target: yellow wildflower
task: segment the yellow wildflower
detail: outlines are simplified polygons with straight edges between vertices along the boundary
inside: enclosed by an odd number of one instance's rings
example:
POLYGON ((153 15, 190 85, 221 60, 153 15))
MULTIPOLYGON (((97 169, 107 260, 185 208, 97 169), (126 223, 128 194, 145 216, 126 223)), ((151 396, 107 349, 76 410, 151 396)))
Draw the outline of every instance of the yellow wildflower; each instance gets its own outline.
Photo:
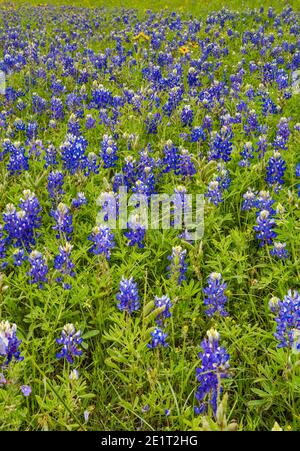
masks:
POLYGON ((183 46, 179 47, 179 49, 180 53, 185 55, 185 54, 189 52, 189 48, 186 46, 183 46))

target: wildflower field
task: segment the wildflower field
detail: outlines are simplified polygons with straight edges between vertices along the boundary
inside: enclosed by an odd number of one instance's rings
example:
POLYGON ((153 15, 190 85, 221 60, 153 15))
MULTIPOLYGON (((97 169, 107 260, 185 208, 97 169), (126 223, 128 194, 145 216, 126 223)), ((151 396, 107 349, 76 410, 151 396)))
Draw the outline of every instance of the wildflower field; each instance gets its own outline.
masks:
POLYGON ((74 1, 0 3, 0 378, 0 430, 120 430, 124 431, 271 430, 300 430, 300 38, 300 12, 296 2, 272 1, 142 2, 129 2, 74 1))

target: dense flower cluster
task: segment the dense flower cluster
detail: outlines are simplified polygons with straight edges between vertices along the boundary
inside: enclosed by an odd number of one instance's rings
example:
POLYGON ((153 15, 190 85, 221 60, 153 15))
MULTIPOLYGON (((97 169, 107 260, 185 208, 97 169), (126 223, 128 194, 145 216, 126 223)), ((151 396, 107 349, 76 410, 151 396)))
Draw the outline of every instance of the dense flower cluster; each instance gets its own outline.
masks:
MULTIPOLYGON (((0 312, 11 317, 24 317, 24 336, 34 342, 27 352, 48 352, 49 347, 42 336, 46 330, 47 341, 61 316, 91 328, 84 337, 99 336, 95 349, 106 346, 106 327, 120 327, 120 341, 111 346, 109 358, 93 358, 93 346, 82 343, 97 374, 99 361, 104 381, 109 376, 118 389, 130 379, 131 349, 134 342, 133 355, 142 359, 145 348, 156 360, 159 348, 170 346, 171 366, 157 366, 162 389, 152 390, 150 399, 140 400, 145 407, 171 387, 174 393, 161 409, 168 428, 176 427, 172 397, 193 391, 186 387, 178 387, 178 380, 186 382, 191 368, 185 353, 193 344, 193 334, 207 322, 218 321, 228 337, 235 333, 235 322, 242 318, 253 327, 253 337, 262 337, 264 331, 255 327, 256 321, 268 328, 262 298, 268 287, 280 291, 296 284, 299 273, 299 233, 300 163, 297 155, 300 129, 298 115, 300 54, 299 39, 299 15, 297 9, 274 0, 274 7, 245 8, 244 2, 234 10, 223 8, 198 15, 185 3, 183 7, 156 11, 138 9, 59 6, 6 4, 1 6, 0 59, 0 93, 0 220, 0 312), (167 231, 160 223, 155 232, 141 218, 142 206, 152 212, 153 195, 173 196, 168 213, 160 208, 170 224, 167 231), (184 223, 187 215, 199 217, 190 196, 203 195, 206 233, 202 240, 193 239, 192 227, 184 223), (111 315, 111 298, 119 282, 115 314, 111 315), (174 364, 177 350, 185 363, 174 364), (229 306, 230 290, 235 294, 236 301, 229 306), (165 371, 172 379, 165 385, 165 371), (135 276, 128 279, 120 276, 127 273, 135 276), (144 287, 141 301, 138 286, 144 287), (133 341, 126 339, 136 331, 133 341), (222 321, 230 313, 232 320, 222 321)), ((219 334, 212 328, 202 343, 201 362, 197 370, 196 413, 203 414, 210 405, 215 415, 222 390, 221 379, 228 375, 229 355, 219 344, 219 334)), ((277 326, 275 336, 280 346, 299 351, 299 292, 290 290, 282 301, 274 297, 269 301, 277 326)), ((78 370, 61 375, 61 392, 81 415, 87 424, 93 405, 86 406, 91 395, 84 397, 85 382, 78 382, 78 370)), ((2 321, 0 325, 0 365, 6 366, 13 360, 21 360, 15 326, 2 321)), ((66 324, 57 343, 63 348, 56 356, 72 363, 81 353, 82 336, 72 324, 66 324)), ((30 400, 31 424, 49 427, 35 410, 38 398, 30 400)), ((249 378, 238 368, 237 386, 240 394, 249 386, 249 378)), ((0 387, 14 382, 1 367, 0 387)), ((31 394, 30 380, 24 380, 20 388, 25 397, 31 394)), ((52 396, 53 408, 61 426, 63 413, 52 396)), ((108 389, 100 392, 116 414, 108 389)), ((35 394, 41 393, 38 378, 33 374, 35 394)), ((150 389, 155 376, 156 366, 149 370, 150 389)), ((238 353, 233 357, 239 367, 245 353, 238 353)), ((45 374, 51 378, 57 371, 50 365, 45 374)), ((278 407, 280 419, 290 404, 278 407)), ((295 378, 296 373, 289 368, 284 376, 295 378)), ((287 413, 294 425, 298 421, 293 412, 287 413)), ((257 368, 265 353, 257 352, 257 368)), ((41 366, 51 360, 42 355, 41 366)), ((254 364, 250 375, 256 381, 254 364)), ((264 428, 270 419, 263 418, 264 428)))

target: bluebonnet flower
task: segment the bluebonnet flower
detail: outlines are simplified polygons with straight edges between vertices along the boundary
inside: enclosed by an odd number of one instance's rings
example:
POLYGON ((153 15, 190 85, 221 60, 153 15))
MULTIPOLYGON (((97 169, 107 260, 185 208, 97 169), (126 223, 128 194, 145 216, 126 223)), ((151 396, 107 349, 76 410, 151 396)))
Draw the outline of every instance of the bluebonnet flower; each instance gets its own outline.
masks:
POLYGON ((196 126, 192 128, 190 135, 190 142, 199 142, 200 140, 205 141, 206 139, 206 135, 203 128, 200 126, 196 126))
POLYGON ((17 226, 18 217, 17 219, 17 212, 16 207, 12 204, 7 204, 3 214, 4 224, 5 222, 4 229, 8 234, 7 241, 8 243, 12 243, 16 238, 17 226))
POLYGON ((37 197, 34 193, 29 190, 24 190, 23 193, 24 198, 20 198, 20 202, 19 207, 24 211, 25 211, 28 219, 32 228, 39 228, 41 225, 41 218, 40 214, 42 210, 39 201, 37 197))
POLYGON ((64 118, 64 108, 63 103, 61 99, 56 97, 52 97, 50 105, 51 117, 52 119, 57 120, 63 120, 64 118))
POLYGON ((79 120, 75 114, 73 113, 72 113, 68 121, 68 128, 67 132, 72 135, 76 136, 80 136, 81 134, 81 132, 79 120))
POLYGON ((38 284, 39 288, 43 288, 43 284, 47 282, 48 280, 46 276, 47 276, 49 270, 44 258, 42 254, 36 250, 35 250, 30 253, 30 254, 28 258, 29 264, 30 262, 30 269, 27 274, 30 278, 29 283, 32 284, 38 284))
POLYGON ((103 85, 99 84, 95 81, 94 80, 93 87, 91 92, 92 98, 92 102, 98 110, 109 105, 113 105, 113 96, 110 90, 104 87, 103 85))
POLYGON ((175 146, 171 140, 168 140, 166 144, 163 149, 164 155, 164 157, 162 161, 162 165, 165 166, 163 172, 170 172, 172 169, 176 174, 178 173, 179 159, 180 158, 179 149, 175 146))
POLYGON ((237 164, 242 167, 249 167, 250 165, 251 159, 255 158, 254 157, 253 152, 254 152, 254 148, 251 142, 246 142, 244 146, 242 151, 240 153, 241 157, 243 157, 243 159, 237 164))
POLYGON ((87 200, 85 194, 82 192, 78 192, 77 197, 73 199, 72 198, 71 206, 76 209, 82 207, 80 206, 85 205, 87 204, 87 200))
POLYGON ((129 239, 128 246, 133 246, 137 244, 139 248, 144 248, 145 244, 144 245, 145 235, 146 231, 145 226, 140 223, 138 215, 131 215, 131 216, 128 222, 128 231, 124 233, 124 236, 129 239))
POLYGON ((257 134, 260 130, 257 114, 255 110, 250 110, 247 117, 247 122, 244 126, 244 128, 245 132, 249 135, 252 133, 257 134))
POLYGON ((124 182, 126 186, 131 187, 132 184, 135 183, 137 174, 136 173, 136 163, 132 156, 126 156, 124 160, 125 164, 123 168, 123 172, 124 182))
POLYGON ((259 246, 262 247, 267 244, 272 244, 274 238, 276 238, 277 234, 273 229, 276 226, 275 221, 271 216, 270 212, 267 210, 263 210, 258 214, 257 219, 257 225, 252 228, 257 232, 256 234, 256 238, 260 241, 259 246))
POLYGON ((5 138, 2 143, 2 149, 3 149, 1 153, 0 154, 0 161, 2 161, 3 160, 5 155, 11 153, 12 153, 15 151, 15 147, 13 143, 7 138, 5 138))
POLYGON ((256 196, 252 189, 248 189, 246 193, 243 196, 243 202, 241 208, 241 209, 245 211, 248 211, 252 210, 255 206, 256 200, 256 196))
POLYGON ((205 193, 205 197, 207 197, 209 202, 213 203, 215 206, 219 206, 217 205, 222 202, 223 199, 222 194, 222 190, 220 185, 218 181, 217 180, 213 180, 209 183, 207 193, 205 193))
POLYGON ((184 248, 183 250, 181 246, 176 246, 172 248, 172 253, 169 257, 168 255, 168 260, 170 261, 170 265, 167 266, 167 270, 169 271, 168 277, 173 279, 174 277, 177 284, 178 285, 180 285, 186 278, 185 274, 187 270, 187 265, 185 262, 186 251, 184 248))
POLYGON ((257 146, 257 150, 259 159, 262 159, 267 151, 268 145, 267 139, 265 135, 262 135, 258 137, 257 146))
POLYGON ((284 117, 282 117, 277 125, 277 131, 275 139, 273 144, 276 150, 277 149, 287 150, 287 144, 291 132, 290 131, 288 123, 288 119, 284 117))
POLYGON ((55 355, 57 359, 65 358, 70 364, 74 364, 74 356, 82 356, 82 350, 79 349, 79 345, 81 344, 83 340, 81 336, 81 330, 76 331, 74 325, 68 322, 63 328, 62 332, 61 337, 56 339, 57 344, 62 345, 62 350, 55 355))
POLYGON ((190 154, 188 150, 184 149, 181 149, 180 152, 178 160, 178 169, 176 172, 176 174, 182 175, 183 179, 188 176, 192 176, 192 175, 196 174, 196 170, 194 162, 192 160, 192 154, 190 154))
POLYGON ((56 239, 57 237, 57 239, 65 237, 67 241, 71 241, 71 235, 73 231, 73 226, 72 224, 73 218, 69 208, 66 204, 62 203, 60 203, 56 209, 51 211, 51 216, 55 219, 56 223, 56 225, 52 227, 53 229, 57 231, 56 239))
POLYGON ((9 160, 9 162, 7 166, 7 170, 9 171, 10 175, 20 174, 23 172, 21 171, 29 170, 28 156, 26 156, 26 151, 24 147, 18 142, 15 142, 10 149, 9 160))
POLYGON ((208 157, 208 160, 217 160, 222 159, 225 163, 231 159, 232 145, 232 141, 233 135, 231 128, 226 126, 222 126, 220 133, 216 132, 211 132, 210 149, 208 157))
POLYGON ((135 193, 139 193, 146 194, 148 197, 155 192, 155 188, 156 178, 155 176, 153 167, 147 166, 142 169, 140 177, 135 183, 136 184, 132 187, 132 191, 135 193))
POLYGON ((32 108, 34 113, 38 113, 39 114, 41 113, 45 110, 47 106, 47 102, 44 98, 40 96, 37 93, 33 93, 32 98, 32 108))
POLYGON ((91 234, 88 238, 93 244, 91 248, 90 247, 90 251, 96 255, 104 254, 108 260, 110 259, 111 251, 115 246, 114 238, 114 234, 111 232, 109 227, 102 225, 94 227, 91 234))
POLYGON ((280 259, 286 259, 289 257, 289 253, 286 248, 286 243, 274 242, 274 246, 273 248, 270 252, 271 255, 280 259))
POLYGON ((57 151, 53 144, 51 144, 46 148, 44 157, 45 163, 44 167, 47 169, 47 168, 56 166, 58 164, 57 157, 57 151))
POLYGON ((284 184, 284 179, 283 179, 285 171, 286 171, 286 164, 284 160, 282 159, 281 154, 277 151, 275 151, 272 157, 271 156, 269 160, 266 169, 267 174, 266 176, 266 180, 269 185, 274 185, 275 192, 278 191, 279 186, 284 184))
POLYGON ((20 387, 22 394, 26 397, 27 397, 31 394, 32 390, 31 386, 27 385, 23 385, 20 387))
POLYGON ((174 188, 174 192, 175 196, 173 196, 173 201, 171 207, 171 226, 177 229, 181 229, 183 224, 183 211, 187 215, 191 211, 188 203, 187 192, 186 186, 179 185, 174 188))
POLYGON ((28 122, 26 130, 26 136, 28 140, 28 141, 36 138, 38 131, 38 126, 37 122, 33 121, 35 122, 28 122))
POLYGON ((151 333, 151 343, 148 343, 147 346, 148 348, 153 349, 159 347, 168 347, 168 343, 166 341, 168 334, 163 332, 160 328, 154 328, 156 329, 152 332, 151 333))
POLYGON ((219 345, 220 334, 214 329, 210 329, 207 333, 207 339, 205 338, 201 343, 202 351, 198 355, 201 360, 201 366, 196 369, 196 377, 199 385, 195 394, 195 398, 199 402, 199 406, 195 406, 195 414, 202 414, 206 412, 210 403, 215 416, 216 415, 218 398, 222 393, 221 379, 228 377, 229 361, 230 357, 225 348, 219 345))
POLYGON ((123 174, 119 173, 116 173, 113 177, 112 179, 113 183, 113 190, 115 193, 118 192, 120 187, 125 185, 124 177, 123 174))
POLYGON ((167 116, 171 116, 172 112, 175 111, 179 104, 182 99, 184 92, 184 88, 181 86, 173 86, 169 92, 169 97, 167 101, 163 106, 163 111, 167 116))
POLYGON ((86 117, 86 119, 85 126, 87 130, 91 129, 95 127, 96 121, 93 117, 92 115, 88 114, 86 117))
POLYGON ((71 252, 73 248, 71 244, 67 242, 64 246, 59 246, 59 254, 55 256, 54 261, 54 268, 60 272, 60 276, 56 278, 56 282, 63 282, 63 288, 66 289, 71 289, 71 285, 64 282, 66 276, 74 277, 75 275, 74 268, 75 266, 71 259, 71 252))
POLYGON ((166 319, 171 317, 170 307, 171 308, 172 307, 172 303, 169 297, 165 295, 161 297, 155 296, 155 308, 162 308, 163 306, 164 310, 160 313, 159 313, 155 320, 157 324, 159 327, 163 327, 166 320, 166 319))
POLYGON ((119 291, 116 296, 116 299, 119 301, 117 305, 118 309, 122 311, 125 311, 131 314, 133 312, 139 310, 140 306, 139 297, 137 286, 132 277, 129 279, 125 279, 123 276, 119 286, 119 291))
POLYGON ((188 69, 187 80, 190 87, 200 86, 200 84, 197 69, 196 71, 195 67, 191 67, 188 69))
POLYGON ((70 172, 73 176, 77 171, 86 169, 87 164, 87 156, 84 154, 88 144, 86 139, 82 136, 77 136, 70 134, 66 134, 66 140, 60 148, 63 164, 63 168, 70 172))
POLYGON ((61 198, 64 193, 63 189, 62 189, 64 182, 64 176, 62 172, 58 171, 53 171, 49 173, 48 178, 47 188, 50 198, 56 202, 58 202, 61 198))
POLYGON ((160 113, 149 113, 145 121, 146 126, 146 130, 147 134, 157 134, 158 131, 157 128, 161 121, 162 120, 161 117, 160 113))
POLYGON ((218 163, 217 167, 218 171, 218 174, 216 178, 216 181, 218 181, 221 189, 224 190, 228 189, 231 183, 231 180, 229 171, 223 163, 218 163))
POLYGON ((18 99, 16 103, 16 108, 20 111, 24 110, 26 108, 26 104, 25 103, 22 99, 18 99))
POLYGON ((278 112, 278 108, 271 98, 264 92, 262 92, 261 95, 262 110, 262 114, 263 116, 267 116, 269 114, 277 114, 278 112))
POLYGON ((3 227, 0 223, 0 260, 5 259, 6 257, 6 241, 3 232, 3 227))
POLYGON ((75 381, 79 379, 79 373, 77 369, 73 369, 73 371, 72 369, 69 375, 69 380, 71 381, 75 381))
POLYGON ((147 201, 149 201, 149 195, 151 194, 152 190, 152 186, 149 187, 147 184, 142 181, 143 180, 138 179, 132 188, 132 192, 134 193, 133 199, 131 200, 135 200, 137 203, 133 206, 136 208, 140 207, 140 202, 147 198, 147 201))
POLYGON ((273 215, 275 214, 275 210, 273 209, 273 205, 275 202, 271 197, 269 191, 265 191, 263 190, 258 193, 258 194, 255 201, 255 207, 259 210, 268 210, 272 216, 273 215))
POLYGON ((4 228, 8 235, 7 238, 7 243, 12 244, 16 247, 24 247, 29 250, 31 246, 35 244, 35 229, 39 226, 40 222, 40 218, 38 216, 32 215, 24 210, 17 211, 14 205, 8 204, 3 214, 3 218, 5 223, 4 228))
POLYGON ((181 121, 184 127, 185 126, 191 126, 193 121, 194 113, 190 105, 185 105, 182 110, 181 113, 181 121))
POLYGON ((279 309, 279 303, 280 299, 276 297, 272 297, 268 303, 268 305, 270 309, 272 312, 273 313, 277 313, 279 309))
POLYGON ((25 358, 20 355, 19 347, 22 341, 17 339, 17 328, 16 324, 11 324, 7 321, 2 320, 0 323, 0 357, 2 357, 0 366, 6 366, 14 359, 17 361, 21 361, 25 358))
POLYGON ((38 161, 40 161, 40 156, 41 154, 44 150, 44 146, 42 140, 36 139, 38 140, 34 140, 29 143, 29 147, 28 156, 31 157, 35 158, 38 161))
POLYGON ((18 266, 18 267, 22 266, 23 262, 27 259, 27 255, 26 257, 25 253, 24 249, 16 249, 13 253, 14 266, 18 266))
POLYGON ((59 79, 55 79, 55 76, 51 76, 51 80, 50 89, 52 90, 53 94, 57 94, 55 95, 62 93, 66 91, 66 89, 62 83, 63 82, 59 79))
POLYGON ((99 172, 100 164, 98 164, 97 159, 97 155, 93 152, 89 152, 87 157, 85 169, 84 174, 87 178, 90 174, 91 173, 98 174, 99 172))
POLYGON ((110 221, 110 220, 114 221, 117 219, 119 206, 118 205, 119 198, 117 193, 116 193, 112 191, 108 192, 105 192, 101 194, 101 202, 98 202, 98 204, 101 208, 101 210, 98 214, 102 216, 101 219, 105 222, 110 221))
POLYGON ((116 166, 116 162, 118 159, 117 153, 118 151, 118 147, 116 143, 110 135, 104 135, 102 141, 101 146, 101 150, 100 155, 103 160, 104 164, 104 168, 109 168, 114 167, 116 166))
POLYGON ((204 305, 208 307, 205 312, 210 318, 217 312, 221 313, 219 314, 224 317, 228 315, 227 311, 225 309, 225 305, 228 300, 225 292, 227 285, 223 280, 220 273, 213 272, 209 275, 208 280, 208 286, 205 288, 203 290, 205 296, 204 299, 204 305))
POLYGON ((25 129, 25 123, 21 120, 23 119, 17 118, 15 119, 13 124, 17 132, 18 131, 24 131, 25 129))
POLYGON ((202 128, 207 130, 211 132, 212 130, 213 122, 211 116, 207 115, 206 115, 203 120, 202 124, 202 128))
POLYGON ((296 291, 289 290, 287 295, 284 297, 283 301, 279 300, 278 303, 277 310, 278 312, 275 320, 277 324, 276 331, 274 334, 275 338, 279 341, 278 347, 295 347, 295 345, 299 346, 299 344, 294 342, 296 337, 298 339, 296 332, 298 332, 300 328, 300 294, 296 291))

